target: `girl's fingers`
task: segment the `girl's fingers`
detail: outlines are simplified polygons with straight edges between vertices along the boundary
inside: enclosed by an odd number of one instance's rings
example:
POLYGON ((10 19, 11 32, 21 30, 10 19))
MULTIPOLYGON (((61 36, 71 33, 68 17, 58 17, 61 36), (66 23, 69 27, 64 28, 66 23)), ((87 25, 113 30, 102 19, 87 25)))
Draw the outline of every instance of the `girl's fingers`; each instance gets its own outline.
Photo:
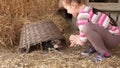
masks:
POLYGON ((72 41, 70 45, 70 47, 74 47, 75 45, 74 41, 72 41))
POLYGON ((70 47, 73 47, 74 45, 75 44, 70 44, 70 47))
POLYGON ((71 35, 69 38, 69 40, 74 40, 75 39, 75 35, 71 35))
POLYGON ((79 36, 80 35, 71 35, 69 39, 71 44, 70 43, 70 47, 74 47, 79 46, 84 44, 80 41, 79 36))

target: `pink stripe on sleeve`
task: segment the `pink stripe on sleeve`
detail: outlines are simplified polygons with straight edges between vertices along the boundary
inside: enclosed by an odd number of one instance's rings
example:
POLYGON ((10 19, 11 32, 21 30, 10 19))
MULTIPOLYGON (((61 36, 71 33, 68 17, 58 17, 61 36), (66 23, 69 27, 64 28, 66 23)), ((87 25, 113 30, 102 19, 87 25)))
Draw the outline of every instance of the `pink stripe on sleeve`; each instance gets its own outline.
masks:
POLYGON ((102 26, 104 21, 105 21, 105 20, 107 16, 106 14, 102 14, 98 22, 99 25, 102 26))
POLYGON ((111 30, 114 31, 117 29, 114 25, 111 30))
POLYGON ((80 32, 80 37, 86 37, 86 35, 82 32, 80 32))
POLYGON ((89 12, 90 17, 90 21, 91 20, 94 14, 92 10, 89 12))
POLYGON ((81 11, 80 13, 87 13, 85 11, 81 11))
POLYGON ((87 20, 79 20, 78 23, 78 25, 83 25, 87 23, 89 21, 87 20))

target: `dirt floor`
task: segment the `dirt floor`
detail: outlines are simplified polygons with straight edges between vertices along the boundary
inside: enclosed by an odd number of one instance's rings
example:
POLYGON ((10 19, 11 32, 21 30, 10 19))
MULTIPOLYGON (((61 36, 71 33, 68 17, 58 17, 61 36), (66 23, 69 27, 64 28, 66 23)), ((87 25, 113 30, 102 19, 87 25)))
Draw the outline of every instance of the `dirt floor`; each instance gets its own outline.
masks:
POLYGON ((80 52, 83 51, 88 48, 86 45, 85 47, 81 47, 71 48, 68 47, 67 49, 59 51, 52 51, 48 52, 39 50, 32 51, 31 53, 25 54, 18 54, 15 50, 15 49, 8 50, 6 49, 0 49, 0 68, 120 68, 120 53, 119 49, 120 47, 117 48, 111 51, 112 53, 112 57, 110 58, 108 58, 101 62, 98 62, 96 63, 91 60, 95 59, 96 54, 94 54, 90 56, 84 56, 80 55, 80 52))

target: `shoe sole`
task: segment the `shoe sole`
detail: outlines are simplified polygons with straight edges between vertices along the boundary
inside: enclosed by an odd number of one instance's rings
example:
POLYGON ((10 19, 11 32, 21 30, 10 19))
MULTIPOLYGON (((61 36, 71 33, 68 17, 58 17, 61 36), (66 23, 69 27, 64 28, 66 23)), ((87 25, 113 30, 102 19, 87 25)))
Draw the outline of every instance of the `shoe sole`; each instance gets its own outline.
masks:
POLYGON ((85 56, 89 56, 91 54, 81 52, 81 55, 85 56))

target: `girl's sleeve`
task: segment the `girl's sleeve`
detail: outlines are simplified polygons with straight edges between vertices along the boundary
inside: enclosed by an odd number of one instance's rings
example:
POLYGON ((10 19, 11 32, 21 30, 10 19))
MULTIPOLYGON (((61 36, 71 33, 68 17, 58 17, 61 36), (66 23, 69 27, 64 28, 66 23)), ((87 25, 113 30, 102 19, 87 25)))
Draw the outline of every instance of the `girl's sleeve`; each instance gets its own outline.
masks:
POLYGON ((77 22, 80 33, 79 36, 80 36, 80 40, 84 45, 87 41, 87 38, 84 32, 82 32, 83 26, 87 23, 88 23, 90 15, 87 13, 80 13, 77 18, 77 22))

